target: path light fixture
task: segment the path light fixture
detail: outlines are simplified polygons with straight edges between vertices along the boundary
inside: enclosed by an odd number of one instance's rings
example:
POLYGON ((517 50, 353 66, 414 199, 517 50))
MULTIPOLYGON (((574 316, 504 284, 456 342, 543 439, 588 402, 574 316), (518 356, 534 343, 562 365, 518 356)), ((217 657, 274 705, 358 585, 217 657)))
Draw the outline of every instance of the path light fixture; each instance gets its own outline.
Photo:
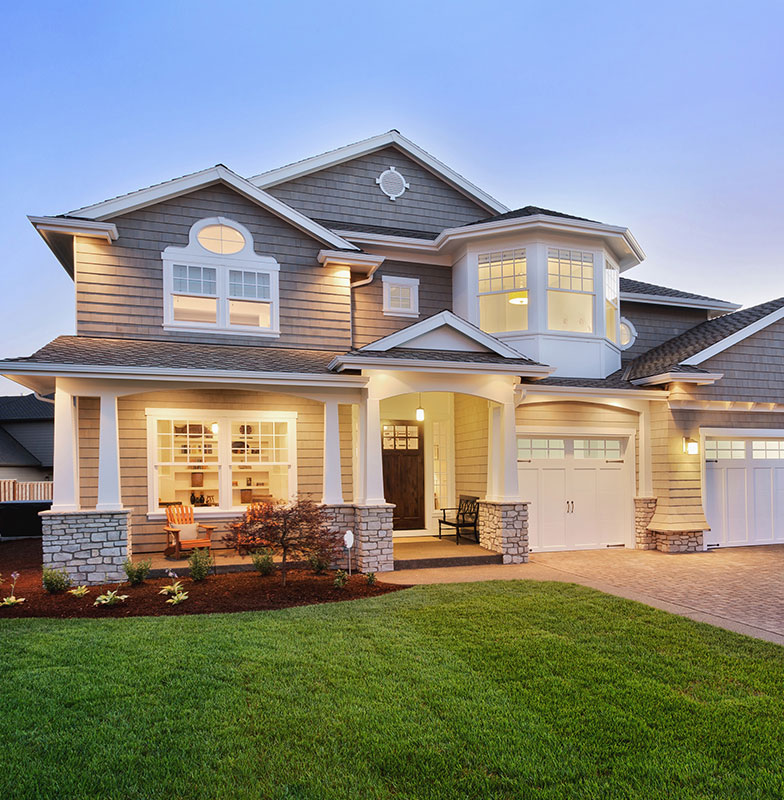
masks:
POLYGON ((354 543, 354 535, 351 530, 347 530, 344 535, 343 539, 345 548, 347 552, 348 570, 349 577, 351 575, 352 568, 351 563, 351 549, 354 543))
POLYGON ((691 438, 683 437, 683 453, 690 455, 695 455, 699 454, 699 443, 695 439, 691 438))

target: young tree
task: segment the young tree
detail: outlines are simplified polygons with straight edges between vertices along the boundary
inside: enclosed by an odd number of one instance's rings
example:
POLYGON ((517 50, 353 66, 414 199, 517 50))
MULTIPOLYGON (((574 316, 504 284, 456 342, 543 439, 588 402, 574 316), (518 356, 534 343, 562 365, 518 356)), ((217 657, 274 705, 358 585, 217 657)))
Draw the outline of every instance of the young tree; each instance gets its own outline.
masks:
POLYGON ((326 516, 317 504, 309 500, 298 500, 293 502, 265 502, 250 506, 243 517, 231 527, 224 540, 229 546, 245 552, 266 548, 282 555, 281 569, 282 581, 285 586, 287 563, 290 559, 305 558, 313 554, 328 554, 332 559, 339 551, 339 533, 328 531, 326 516))

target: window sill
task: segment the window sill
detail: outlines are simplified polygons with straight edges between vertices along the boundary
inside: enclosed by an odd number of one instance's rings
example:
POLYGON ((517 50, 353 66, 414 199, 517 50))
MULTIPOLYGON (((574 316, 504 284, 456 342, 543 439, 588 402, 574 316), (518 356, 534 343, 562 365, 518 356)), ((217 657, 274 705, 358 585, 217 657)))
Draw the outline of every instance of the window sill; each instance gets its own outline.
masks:
POLYGON ((166 331, 207 334, 232 335, 236 336, 240 335, 261 338, 280 338, 280 331, 260 331, 248 328, 222 328, 215 326, 199 326, 177 325, 169 323, 170 324, 164 324, 163 329, 166 331))
POLYGON ((382 313, 386 316, 405 318, 417 318, 420 316, 419 312, 406 312, 397 310, 393 311, 384 309, 382 313))

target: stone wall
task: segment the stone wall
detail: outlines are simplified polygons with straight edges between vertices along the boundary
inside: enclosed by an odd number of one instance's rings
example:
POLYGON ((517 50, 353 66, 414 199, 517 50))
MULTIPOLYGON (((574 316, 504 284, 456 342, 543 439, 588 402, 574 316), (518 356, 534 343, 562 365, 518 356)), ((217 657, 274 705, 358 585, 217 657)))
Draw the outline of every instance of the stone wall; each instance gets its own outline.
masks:
MULTIPOLYGON (((391 571, 394 567, 392 532, 392 514, 394 506, 390 504, 375 506, 362 506, 350 504, 322 506, 329 521, 330 528, 343 534, 348 530, 353 530, 355 542, 352 552, 352 568, 363 573, 391 571)), ((344 548, 335 565, 345 569, 347 565, 347 556, 344 548)))
POLYGON ((66 571, 75 584, 94 585, 126 581, 123 563, 131 554, 129 539, 129 510, 108 512, 90 510, 69 512, 41 511, 42 531, 43 566, 66 571))
POLYGON ((655 532, 649 530, 648 527, 655 512, 657 501, 656 497, 637 497, 634 499, 635 513, 635 545, 636 549, 653 550, 657 548, 657 536, 655 532))
POLYGON ((479 501, 478 525, 480 545, 488 549, 502 554, 504 564, 521 563, 528 563, 528 504, 486 501, 479 501))
POLYGON ((703 531, 680 531, 678 532, 656 532, 656 549, 666 553, 674 553, 697 552, 703 550, 703 531))

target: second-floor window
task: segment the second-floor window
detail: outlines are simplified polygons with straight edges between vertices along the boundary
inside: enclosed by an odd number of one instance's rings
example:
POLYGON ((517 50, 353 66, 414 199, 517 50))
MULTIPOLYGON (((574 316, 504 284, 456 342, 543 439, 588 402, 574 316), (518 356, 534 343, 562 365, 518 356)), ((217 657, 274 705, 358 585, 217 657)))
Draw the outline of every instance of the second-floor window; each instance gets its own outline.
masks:
POLYGON ((489 333, 524 331, 528 329, 528 299, 526 249, 517 249, 485 254, 480 254, 478 258, 478 284, 480 328, 489 333))
POLYGON ((162 254, 164 269, 164 328, 264 336, 279 336, 278 262, 273 258, 256 254, 250 232, 239 223, 221 218, 210 218, 196 223, 191 229, 188 247, 167 247, 162 254))
POLYGON ((551 247, 548 251, 548 329, 556 331, 583 333, 592 333, 594 329, 594 265, 592 253, 551 247))
POLYGON ((605 307, 606 335, 609 340, 617 344, 619 343, 619 272, 617 267, 609 260, 605 260, 605 307))

